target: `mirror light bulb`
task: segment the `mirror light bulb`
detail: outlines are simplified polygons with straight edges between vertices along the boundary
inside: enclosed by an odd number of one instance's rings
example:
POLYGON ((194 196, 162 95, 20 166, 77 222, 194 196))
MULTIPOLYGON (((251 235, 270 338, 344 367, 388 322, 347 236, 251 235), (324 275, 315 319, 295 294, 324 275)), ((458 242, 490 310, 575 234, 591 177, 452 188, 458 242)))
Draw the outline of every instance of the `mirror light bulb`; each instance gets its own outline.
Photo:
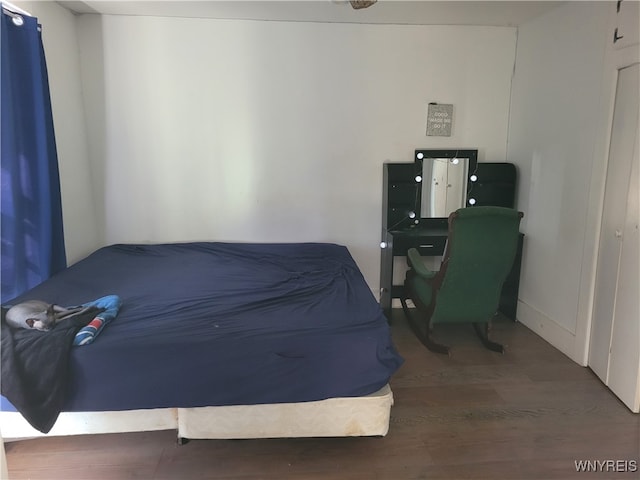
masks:
POLYGON ((459 163, 459 159, 457 158, 453 158, 451 161, 452 164, 457 165, 459 163))
POLYGON ((418 183, 420 183, 422 180, 422 176, 418 175, 415 177, 415 181, 418 183))
POLYGON ((475 182, 476 182, 478 178, 476 174, 470 176, 470 181, 475 182))
POLYGON ((424 158, 424 154, 422 153, 418 153, 417 155, 417 159, 422 160, 424 158))
POLYGON ((408 217, 412 219, 416 217, 416 213, 412 211, 413 212, 409 212, 408 217))
POLYGON ((471 205, 475 205, 476 201, 476 199, 472 198, 470 198, 468 202, 471 205))
POLYGON ((385 249, 387 247, 387 243, 383 241, 383 242, 380 243, 380 248, 385 249))

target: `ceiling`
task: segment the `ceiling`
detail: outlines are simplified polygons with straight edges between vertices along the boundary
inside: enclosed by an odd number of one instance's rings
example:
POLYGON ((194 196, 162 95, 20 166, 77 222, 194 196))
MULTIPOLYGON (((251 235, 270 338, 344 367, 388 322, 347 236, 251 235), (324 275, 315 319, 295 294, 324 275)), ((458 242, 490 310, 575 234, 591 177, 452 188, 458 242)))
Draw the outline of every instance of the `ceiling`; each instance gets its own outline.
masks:
POLYGON ((558 1, 465 1, 459 0, 437 1, 426 1, 380 0, 369 8, 354 10, 346 0, 318 0, 272 1, 268 0, 164 1, 145 0, 141 1, 57 1, 62 5, 76 13, 98 13, 102 14, 189 17, 281 21, 299 21, 345 23, 369 23, 392 24, 518 26, 563 3, 558 1))

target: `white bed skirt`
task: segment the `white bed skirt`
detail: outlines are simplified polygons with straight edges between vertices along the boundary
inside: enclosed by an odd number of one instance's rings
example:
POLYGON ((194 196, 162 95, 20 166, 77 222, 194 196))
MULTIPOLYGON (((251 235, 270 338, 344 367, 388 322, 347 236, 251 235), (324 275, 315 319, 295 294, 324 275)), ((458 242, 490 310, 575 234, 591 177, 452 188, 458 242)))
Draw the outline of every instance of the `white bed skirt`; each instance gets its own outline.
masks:
POLYGON ((393 396, 391 388, 387 385, 377 392, 361 397, 332 398, 319 401, 295 403, 189 408, 175 408, 104 412, 63 412, 50 432, 46 435, 36 430, 18 412, 0 412, 0 430, 4 441, 50 436, 132 432, 176 429, 178 438, 199 439, 282 438, 311 437, 384 436, 388 431, 393 396))

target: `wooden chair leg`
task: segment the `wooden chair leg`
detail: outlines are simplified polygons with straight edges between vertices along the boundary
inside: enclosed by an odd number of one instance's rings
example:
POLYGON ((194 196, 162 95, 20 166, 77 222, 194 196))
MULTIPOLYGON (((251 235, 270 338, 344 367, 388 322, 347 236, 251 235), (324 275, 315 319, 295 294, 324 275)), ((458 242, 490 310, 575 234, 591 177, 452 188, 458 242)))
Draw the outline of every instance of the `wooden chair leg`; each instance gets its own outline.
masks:
POLYGON ((504 353, 504 347, 500 344, 493 341, 489 339, 490 329, 490 322, 483 323, 484 327, 483 329, 479 323, 473 323, 474 328, 477 334, 481 340, 483 344, 487 349, 500 353, 504 353))
POLYGON ((431 327, 428 321, 425 324, 425 332, 423 333, 409 309, 407 305, 405 296, 400 298, 404 313, 411 329, 423 345, 432 352, 450 355, 450 351, 449 347, 434 342, 431 338, 431 327))

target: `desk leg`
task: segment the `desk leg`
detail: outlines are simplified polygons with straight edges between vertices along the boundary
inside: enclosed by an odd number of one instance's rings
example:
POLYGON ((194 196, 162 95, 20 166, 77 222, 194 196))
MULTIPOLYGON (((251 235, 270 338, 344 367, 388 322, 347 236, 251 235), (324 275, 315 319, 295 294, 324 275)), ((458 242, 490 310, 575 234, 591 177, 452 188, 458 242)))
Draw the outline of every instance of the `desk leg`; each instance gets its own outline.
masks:
POLYGON ((392 238, 389 234, 384 234, 384 241, 386 244, 385 248, 381 248, 381 262, 380 285, 380 304, 386 317, 389 322, 391 321, 392 297, 393 265, 393 251, 392 238))

